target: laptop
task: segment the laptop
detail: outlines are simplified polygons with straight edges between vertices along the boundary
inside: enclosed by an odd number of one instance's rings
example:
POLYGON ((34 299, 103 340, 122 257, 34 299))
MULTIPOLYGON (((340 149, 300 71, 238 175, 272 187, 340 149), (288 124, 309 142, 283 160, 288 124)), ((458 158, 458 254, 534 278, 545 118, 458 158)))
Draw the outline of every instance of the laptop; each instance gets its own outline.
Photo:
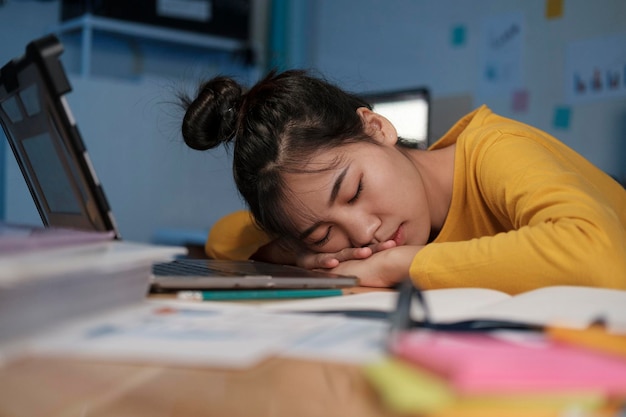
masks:
POLYGON ((428 88, 423 87, 410 88, 362 94, 362 98, 372 105, 374 111, 384 116, 391 121, 398 133, 400 143, 406 146, 422 149, 426 149, 429 145, 430 96, 428 88))
MULTIPOLYGON (((65 97, 71 88, 67 75, 59 58, 64 47, 54 34, 29 42, 23 56, 13 59, 0 69, 0 123, 26 182, 45 227, 67 228, 111 233, 113 239, 122 239, 102 185, 99 181, 65 97)), ((154 265, 151 286, 151 291, 166 291, 190 289, 227 289, 240 288, 271 289, 312 288, 342 288, 358 286, 358 277, 337 275, 326 272, 306 270, 298 267, 249 261, 236 261, 184 258, 154 265)))

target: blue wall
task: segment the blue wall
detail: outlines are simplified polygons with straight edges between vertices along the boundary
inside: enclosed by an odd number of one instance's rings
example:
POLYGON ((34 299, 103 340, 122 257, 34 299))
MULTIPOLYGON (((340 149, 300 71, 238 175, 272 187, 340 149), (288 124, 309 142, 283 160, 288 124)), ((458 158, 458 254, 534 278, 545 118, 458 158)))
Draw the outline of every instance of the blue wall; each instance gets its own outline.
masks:
MULTIPOLYGON (((626 36, 626 3, 622 0, 563 0, 562 15, 548 19, 546 5, 550 2, 542 0, 442 0, 438 1, 420 0, 320 0, 315 2, 315 36, 310 39, 311 64, 345 87, 356 91, 390 89, 426 84, 431 90, 436 102, 460 96, 470 96, 474 107, 484 103, 499 113, 532 124, 553 134, 577 150, 607 172, 626 182, 626 96, 572 103, 567 100, 566 89, 567 49, 574 42, 611 36, 626 36), (528 94, 528 108, 524 111, 515 111, 512 106, 512 93, 488 94, 481 87, 481 60, 482 30, 485 19, 498 18, 512 13, 522 16, 523 26, 521 70, 522 78, 520 88, 528 94), (567 107, 571 113, 570 126, 562 129, 554 124, 555 109, 567 107), (464 42, 454 42, 454 29, 463 28, 464 42)), ((617 65, 626 66, 626 40, 615 56, 617 65)))
MULTIPOLYGON (((276 0, 273 4, 281 14, 274 15, 274 31, 264 34, 266 0, 258 2, 254 42, 262 61, 258 68, 247 68, 227 54, 101 34, 95 37, 92 75, 85 77, 79 75, 79 37, 65 35, 66 51, 63 58, 75 89, 68 96, 94 164, 105 187, 125 239, 150 241, 158 228, 205 230, 224 213, 244 207, 232 183, 229 154, 221 150, 203 153, 189 150, 182 144, 178 130, 182 113, 172 104, 176 91, 192 88, 199 79, 221 73, 233 74, 245 83, 256 81, 273 52, 280 52, 276 65, 316 69, 346 88, 357 92, 424 85, 431 89, 435 104, 459 97, 470 97, 472 107, 485 102, 499 113, 525 121, 556 135, 612 175, 626 179, 626 97, 580 103, 568 103, 564 92, 565 51, 572 41, 626 33, 626 3, 622 0, 564 0, 563 16, 546 20, 544 0, 276 0), (512 12, 522 14, 525 26, 522 64, 523 86, 530 98, 527 111, 512 110, 510 94, 484 96, 480 88, 480 30, 484 18, 512 12), (571 122, 567 129, 554 126, 554 111, 559 105, 571 109, 571 122), (450 40, 455 28, 463 27, 465 38, 459 45, 450 40), (280 45, 280 51, 266 50, 271 44, 280 45)), ((0 62, 4 62, 22 52, 26 42, 49 31, 57 22, 59 1, 9 0, 0 8, 0 62)), ((10 151, 5 154, 0 172, 0 196, 4 217, 11 221, 40 222, 10 151)), ((436 107, 439 115, 447 109, 436 107)))

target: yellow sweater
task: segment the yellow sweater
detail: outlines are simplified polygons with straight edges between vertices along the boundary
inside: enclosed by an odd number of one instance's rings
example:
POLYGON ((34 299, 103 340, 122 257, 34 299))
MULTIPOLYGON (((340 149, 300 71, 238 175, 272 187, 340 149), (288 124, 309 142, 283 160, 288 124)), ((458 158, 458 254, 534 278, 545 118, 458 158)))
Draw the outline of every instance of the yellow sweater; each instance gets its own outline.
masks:
POLYGON ((565 145, 546 133, 524 124, 494 114, 484 105, 457 122, 432 148, 436 149, 457 143, 452 203, 444 226, 434 242, 428 245, 415 257, 410 270, 411 277, 424 288, 471 286, 488 287, 514 293, 548 285, 569 284, 626 288, 626 191, 615 181, 565 145))
MULTIPOLYGON (((626 189, 572 150, 548 134, 532 127, 494 114, 483 105, 456 123, 431 149, 437 149, 456 143, 453 197, 447 219, 437 238, 415 256, 410 269, 410 276, 421 288, 470 287, 489 287, 513 294, 548 285, 584 285, 626 289, 626 189)), ((240 214, 222 220, 232 230, 249 230, 253 227, 249 215, 240 214)), ((229 251, 214 250, 223 239, 213 232, 207 242, 207 254, 220 258, 229 251)), ((258 245, 246 243, 246 250, 237 252, 238 257, 247 257, 268 240, 257 228, 258 245)), ((233 249, 237 247, 237 242, 231 241, 233 249)))

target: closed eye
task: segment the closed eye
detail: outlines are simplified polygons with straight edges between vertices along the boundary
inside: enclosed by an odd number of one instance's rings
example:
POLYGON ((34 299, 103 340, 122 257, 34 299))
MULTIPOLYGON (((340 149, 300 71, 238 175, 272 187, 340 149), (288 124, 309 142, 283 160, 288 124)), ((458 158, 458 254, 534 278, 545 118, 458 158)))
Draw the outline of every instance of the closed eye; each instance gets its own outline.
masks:
POLYGON ((326 244, 329 240, 332 227, 329 227, 324 237, 312 243, 315 247, 316 246, 320 247, 326 244))
POLYGON ((348 204, 354 204, 359 198, 363 189, 363 184, 362 179, 359 179, 359 181, 357 189, 354 195, 348 202, 348 204))

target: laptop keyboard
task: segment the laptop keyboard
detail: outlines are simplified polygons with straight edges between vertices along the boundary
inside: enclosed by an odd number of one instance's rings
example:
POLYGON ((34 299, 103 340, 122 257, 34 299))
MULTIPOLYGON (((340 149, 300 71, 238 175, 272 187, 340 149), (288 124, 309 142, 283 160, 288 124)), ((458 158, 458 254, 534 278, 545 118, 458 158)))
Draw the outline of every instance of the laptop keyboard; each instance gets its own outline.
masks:
POLYGON ((153 273, 157 276, 204 276, 208 275, 215 276, 244 276, 248 275, 261 276, 292 276, 296 275, 301 276, 305 274, 309 276, 317 276, 318 273, 311 271, 307 271, 294 267, 249 261, 232 261, 224 260, 216 261, 200 259, 180 259, 169 262, 158 263, 153 266, 153 273))
POLYGON ((158 263, 153 266, 153 273, 157 276, 204 276, 209 275, 216 276, 232 276, 233 273, 216 270, 207 266, 207 263, 201 260, 188 260, 182 261, 178 260, 164 263, 158 263))

